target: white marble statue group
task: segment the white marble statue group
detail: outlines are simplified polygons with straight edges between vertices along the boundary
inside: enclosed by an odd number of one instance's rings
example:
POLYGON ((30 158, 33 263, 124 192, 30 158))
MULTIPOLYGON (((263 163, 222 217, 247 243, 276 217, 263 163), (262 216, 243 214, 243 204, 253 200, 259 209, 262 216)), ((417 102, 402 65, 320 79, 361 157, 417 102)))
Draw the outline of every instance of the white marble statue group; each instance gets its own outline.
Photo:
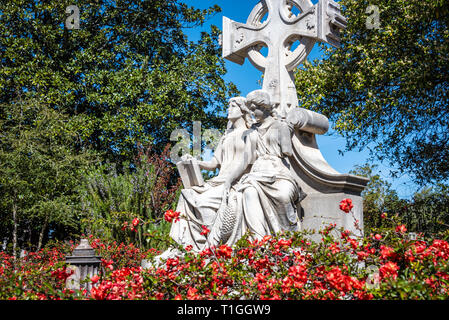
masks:
MULTIPOLYGON (((219 169, 219 174, 200 186, 188 186, 182 190, 177 208, 183 218, 172 225, 170 236, 183 247, 191 246, 196 253, 208 247, 224 244, 232 245, 249 231, 251 240, 284 231, 317 230, 325 223, 332 223, 349 230, 354 229, 354 222, 358 221, 363 224, 363 209, 361 193, 369 180, 364 178, 337 172, 324 159, 318 147, 315 136, 326 133, 329 127, 328 119, 322 115, 299 107, 294 78, 294 71, 307 57, 316 42, 324 42, 336 47, 340 46, 340 31, 345 29, 347 22, 341 13, 339 4, 332 0, 321 0, 314 4, 309 0, 261 0, 250 13, 246 23, 239 23, 224 17, 222 41, 223 57, 242 65, 246 58, 259 70, 264 73, 262 90, 253 91, 246 97, 235 97, 230 100, 228 112, 229 125, 227 131, 221 138, 211 161, 198 161, 199 168, 207 170, 219 169), (338 208, 338 201, 348 197, 354 202, 354 216, 342 215, 338 208), (268 49, 268 56, 263 56, 260 50, 265 45, 268 49), (295 41, 300 43, 294 50, 292 45, 295 41), (292 12, 293 7, 297 8, 298 14, 292 12)), ((171 254, 169 249, 163 256, 171 254)))
MULTIPOLYGON (((290 164, 290 158, 293 152, 292 140, 295 124, 295 114, 301 110, 297 108, 289 114, 286 120, 280 119, 275 114, 269 93, 263 90, 256 90, 243 97, 237 97, 230 99, 228 113, 229 124, 226 133, 221 137, 211 161, 198 161, 199 168, 206 170, 214 170, 219 168, 219 174, 206 182, 203 186, 197 186, 182 190, 176 211, 181 212, 181 219, 172 225, 170 236, 183 247, 192 246, 194 251, 200 251, 208 247, 223 244, 232 245, 248 231, 250 239, 260 239, 265 236, 283 231, 300 231, 300 218, 298 214, 298 204, 304 197, 290 164), (211 231, 205 235, 204 227, 211 231)), ((193 159, 190 155, 184 158, 193 159)))

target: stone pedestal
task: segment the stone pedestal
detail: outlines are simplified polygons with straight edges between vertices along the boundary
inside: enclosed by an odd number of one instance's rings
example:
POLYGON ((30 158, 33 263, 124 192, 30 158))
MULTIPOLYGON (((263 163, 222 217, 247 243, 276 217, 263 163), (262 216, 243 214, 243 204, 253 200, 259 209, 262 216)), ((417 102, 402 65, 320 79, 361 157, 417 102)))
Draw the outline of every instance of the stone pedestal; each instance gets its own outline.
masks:
POLYGON ((67 271, 73 271, 73 273, 66 281, 66 288, 74 290, 85 289, 89 291, 93 288, 90 280, 93 276, 98 274, 100 270, 101 260, 101 256, 97 256, 94 249, 90 246, 87 239, 82 239, 79 246, 74 249, 72 256, 66 256, 66 262, 69 266, 68 265, 67 271))
POLYGON ((319 240, 321 236, 318 231, 331 223, 350 231, 359 236, 360 231, 356 229, 354 224, 357 219, 360 227, 363 231, 363 201, 361 194, 369 180, 365 178, 348 174, 342 174, 338 172, 329 165, 323 157, 317 145, 315 134, 299 130, 296 130, 293 140, 295 152, 293 156, 295 161, 292 161, 292 170, 295 170, 299 177, 298 182, 302 189, 307 195, 301 202, 298 212, 302 218, 302 230, 316 230, 313 240, 319 240), (341 199, 350 198, 353 202, 354 207, 351 213, 346 213, 340 210, 339 206, 341 199))

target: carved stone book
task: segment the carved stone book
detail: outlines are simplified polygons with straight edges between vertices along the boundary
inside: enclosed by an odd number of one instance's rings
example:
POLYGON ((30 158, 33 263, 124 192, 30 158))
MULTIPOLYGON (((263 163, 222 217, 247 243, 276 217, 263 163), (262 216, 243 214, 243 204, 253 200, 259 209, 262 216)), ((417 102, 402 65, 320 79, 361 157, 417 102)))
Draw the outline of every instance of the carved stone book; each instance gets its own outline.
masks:
POLYGON ((182 180, 183 184, 186 189, 190 188, 194 186, 200 186, 204 185, 204 180, 201 171, 197 162, 193 160, 185 160, 177 163, 177 167, 182 180))

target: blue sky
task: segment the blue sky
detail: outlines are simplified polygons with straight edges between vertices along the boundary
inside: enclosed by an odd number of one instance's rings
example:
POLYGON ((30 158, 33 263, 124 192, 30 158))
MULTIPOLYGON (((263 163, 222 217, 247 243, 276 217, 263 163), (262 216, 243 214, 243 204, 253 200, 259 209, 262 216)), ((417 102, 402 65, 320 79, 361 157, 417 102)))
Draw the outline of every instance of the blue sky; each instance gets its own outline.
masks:
MULTIPOLYGON (((347 173, 357 165, 362 165, 368 162, 369 155, 367 150, 346 152, 342 155, 337 151, 345 149, 346 140, 332 130, 332 122, 331 128, 327 134, 323 136, 317 136, 318 144, 323 155, 327 162, 338 171, 342 173, 347 173)), ((185 0, 184 2, 197 8, 204 9, 216 4, 222 8, 222 12, 211 19, 201 28, 185 30, 190 40, 198 40, 201 30, 209 30, 210 25, 213 24, 222 29, 222 20, 224 16, 239 22, 245 22, 252 9, 258 2, 258 0, 185 0)), ((247 61, 241 66, 237 64, 226 60, 227 73, 225 77, 225 80, 234 82, 237 86, 243 96, 246 96, 249 92, 260 88, 259 80, 262 74, 247 61)), ((394 180, 390 178, 389 173, 392 168, 385 164, 373 162, 378 165, 377 170, 381 177, 391 183, 394 188, 402 198, 408 198, 413 195, 417 188, 411 181, 410 177, 406 175, 394 180)), ((322 56, 318 46, 316 46, 309 56, 309 60, 313 60, 322 56)), ((314 0, 313 3, 318 2, 314 0)))

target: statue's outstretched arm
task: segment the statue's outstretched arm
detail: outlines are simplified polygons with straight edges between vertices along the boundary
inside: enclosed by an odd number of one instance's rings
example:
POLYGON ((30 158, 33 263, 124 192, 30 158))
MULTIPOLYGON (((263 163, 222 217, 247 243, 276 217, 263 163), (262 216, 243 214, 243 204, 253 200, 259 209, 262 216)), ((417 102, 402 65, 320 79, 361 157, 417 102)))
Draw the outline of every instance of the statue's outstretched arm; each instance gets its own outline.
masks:
POLYGON ((219 164, 217 158, 213 157, 212 160, 208 161, 198 161, 198 164, 201 169, 212 171, 218 168, 219 166, 219 164))
POLYGON ((219 142, 212 158, 210 161, 198 161, 198 163, 201 169, 207 170, 209 171, 213 171, 221 166, 223 147, 222 145, 223 141, 223 137, 222 137, 219 142))
POLYGON ((280 126, 279 131, 279 135, 281 150, 283 155, 288 157, 292 155, 293 154, 292 139, 292 133, 290 129, 286 123, 281 123, 280 126))

